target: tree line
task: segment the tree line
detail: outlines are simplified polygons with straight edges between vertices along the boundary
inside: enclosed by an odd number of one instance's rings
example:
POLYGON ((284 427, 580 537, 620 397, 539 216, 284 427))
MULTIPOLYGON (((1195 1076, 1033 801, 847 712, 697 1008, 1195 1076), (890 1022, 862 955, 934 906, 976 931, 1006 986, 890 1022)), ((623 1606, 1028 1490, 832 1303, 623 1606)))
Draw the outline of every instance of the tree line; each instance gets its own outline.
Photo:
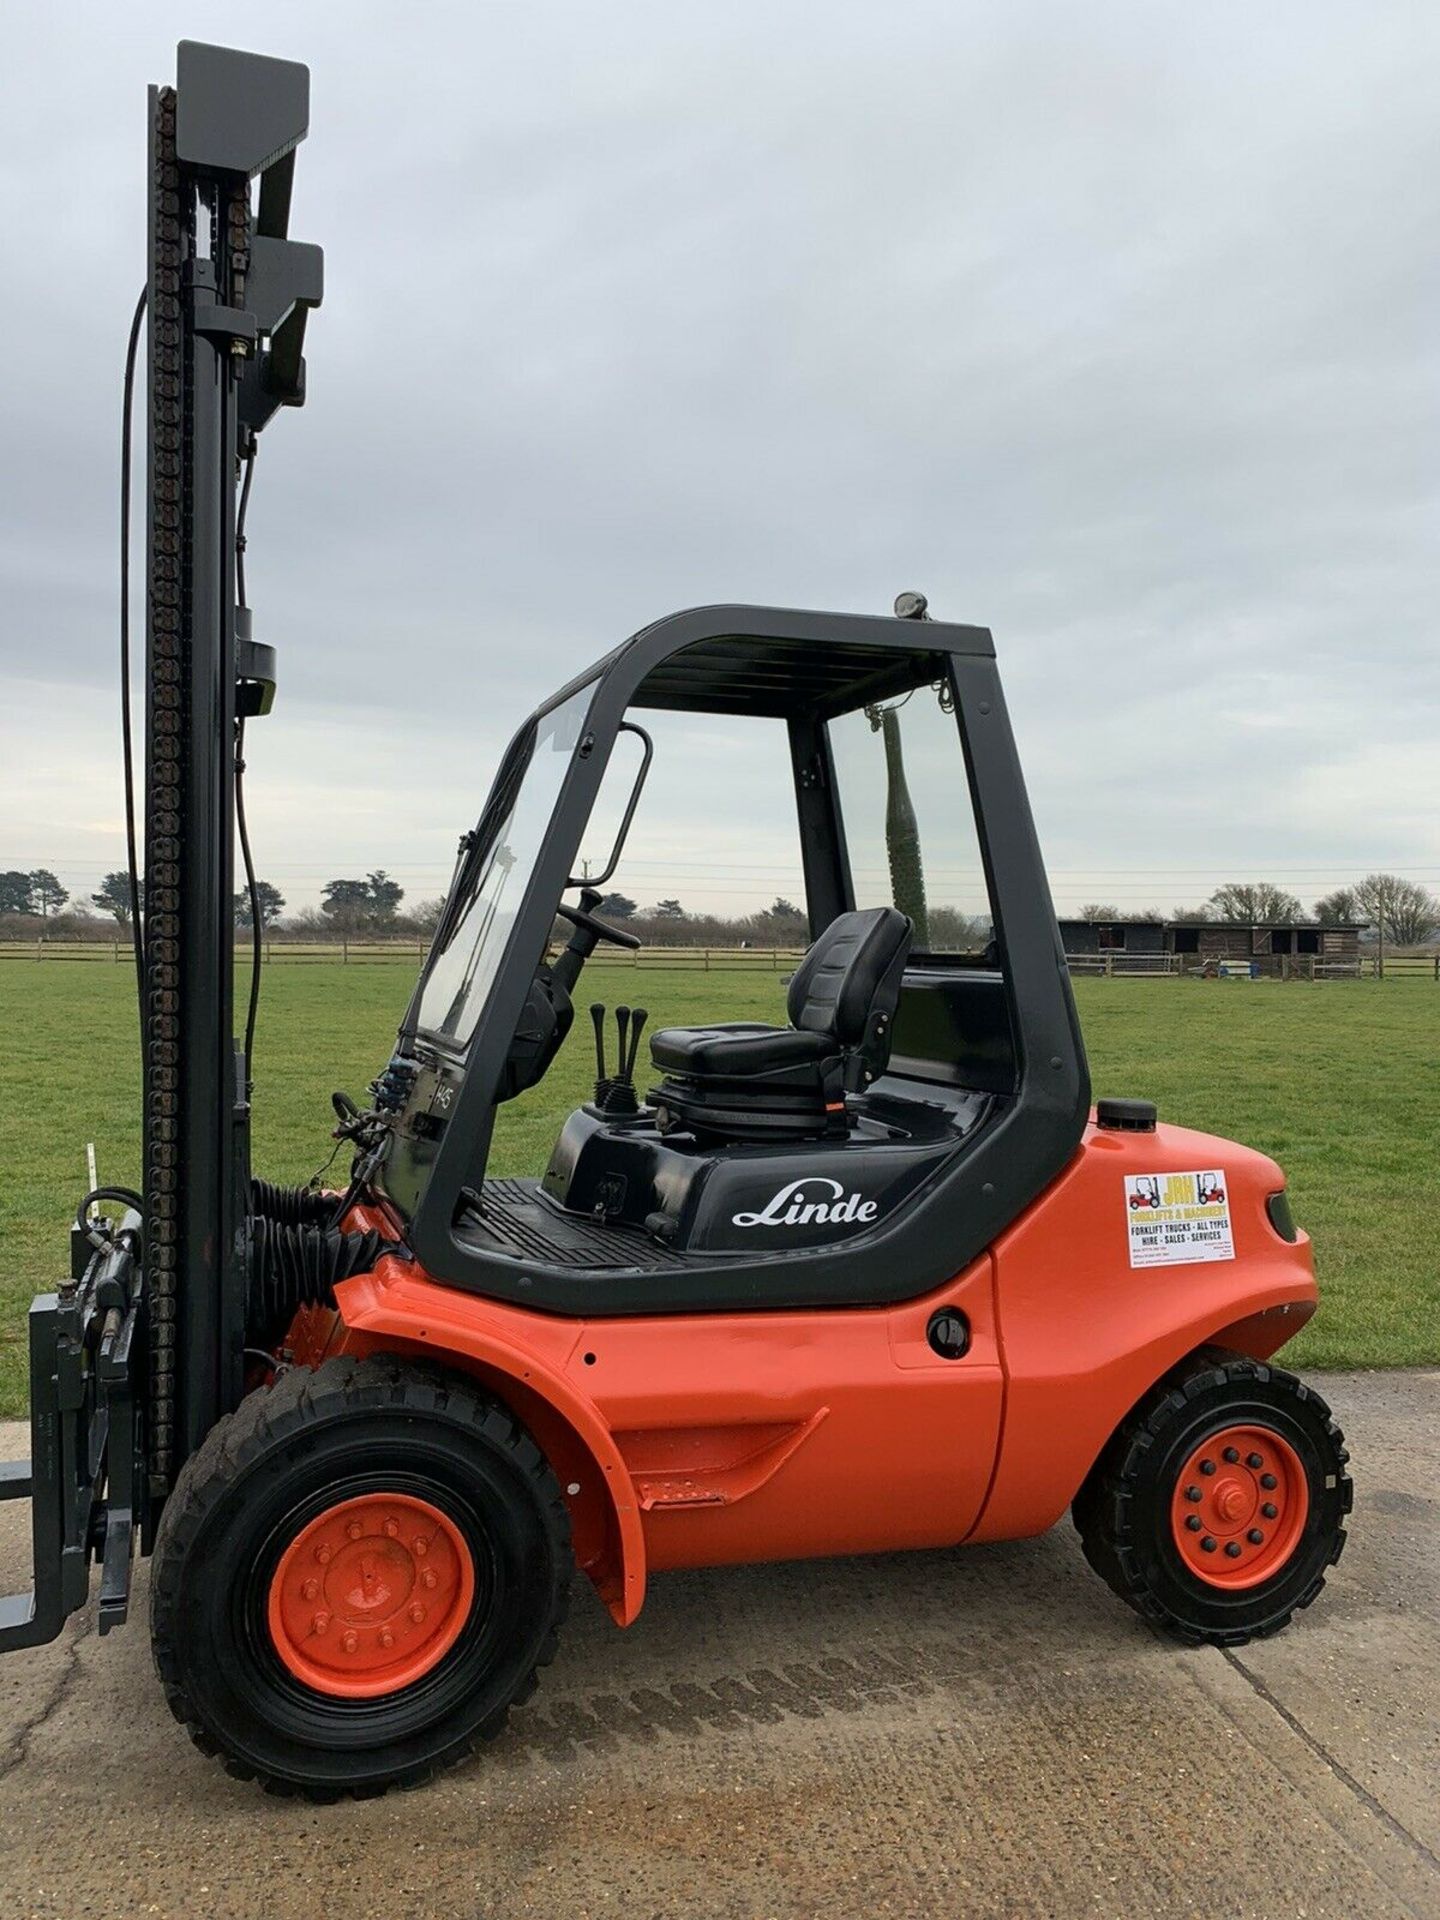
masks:
MULTIPOLYGON (((678 897, 663 898, 647 909, 620 891, 605 894, 597 911, 601 918, 624 923, 648 944, 726 947, 805 947, 810 940, 806 909, 779 895, 769 907, 749 915, 729 916, 687 910, 678 897)), ((942 905, 928 908, 928 938, 933 949, 944 952, 980 951, 990 937, 990 922, 942 905)))
MULTIPOLYGON (((434 931, 444 901, 438 898, 422 901, 407 912, 401 910, 406 890, 382 868, 360 877, 340 877, 324 883, 318 908, 304 908, 285 917, 286 900, 272 883, 257 881, 256 900, 262 929, 301 938, 370 937, 378 938, 426 937, 434 931)), ((235 895, 236 926, 248 930, 252 925, 252 909, 248 888, 235 895)))
MULTIPOLYGON (((325 883, 319 908, 304 909, 284 920, 287 901, 277 885, 257 879, 254 904, 263 930, 283 926, 291 932, 407 934, 430 932, 437 922, 442 901, 423 902, 408 915, 400 912, 405 890, 381 868, 357 879, 339 878, 325 883)), ((110 872, 86 899, 70 895, 51 871, 41 869, 28 873, 17 870, 0 872, 0 917, 40 920, 43 931, 84 933, 93 929, 98 913, 113 920, 121 931, 129 930, 132 912, 131 882, 125 869, 110 872)), ((243 887, 234 894, 235 927, 248 930, 254 920, 249 887, 243 887)), ((138 888, 140 907, 144 910, 145 886, 142 878, 138 888)))
POLYGON ((27 873, 16 870, 0 872, 0 913, 13 913, 34 916, 47 920, 64 908, 70 897, 54 873, 42 868, 27 873))
POLYGON ((1417 946, 1426 943, 1440 928, 1440 899, 1425 887, 1400 875, 1374 872, 1352 886, 1338 888, 1316 900, 1308 914, 1297 895, 1270 882, 1230 883, 1217 888, 1199 907, 1178 907, 1168 916, 1157 910, 1124 913, 1104 903, 1088 903, 1079 910, 1079 919, 1097 921, 1237 922, 1258 925, 1312 924, 1322 926, 1366 924, 1390 945, 1417 946))
MULTIPOLYGON (((1400 875, 1374 872, 1352 886, 1338 888, 1316 900, 1308 914, 1297 895, 1270 882, 1227 883, 1197 906, 1177 908, 1168 916, 1158 910, 1125 912, 1104 902, 1089 902, 1078 911, 1081 919, 1336 925, 1365 923, 1393 946, 1422 946, 1440 930, 1440 899, 1423 886, 1400 875)), ((382 868, 359 877, 330 879, 322 888, 320 905, 285 916, 286 898, 275 884, 260 879, 256 888, 261 928, 300 938, 429 937, 438 921, 442 900, 428 899, 403 912, 405 890, 382 868)), ((782 895, 753 915, 731 916, 689 911, 678 897, 665 897, 646 908, 621 891, 603 896, 599 912, 654 944, 802 946, 809 940, 805 910, 782 895)), ((128 931, 131 913, 130 881, 124 869, 107 874, 87 902, 73 899, 52 871, 0 871, 0 916, 40 921, 42 932, 83 934, 94 927, 94 908, 128 931)), ((984 946, 989 923, 943 906, 929 909, 930 944, 938 950, 960 952, 984 946)), ((252 911, 248 888, 233 897, 236 929, 251 929, 252 911)))

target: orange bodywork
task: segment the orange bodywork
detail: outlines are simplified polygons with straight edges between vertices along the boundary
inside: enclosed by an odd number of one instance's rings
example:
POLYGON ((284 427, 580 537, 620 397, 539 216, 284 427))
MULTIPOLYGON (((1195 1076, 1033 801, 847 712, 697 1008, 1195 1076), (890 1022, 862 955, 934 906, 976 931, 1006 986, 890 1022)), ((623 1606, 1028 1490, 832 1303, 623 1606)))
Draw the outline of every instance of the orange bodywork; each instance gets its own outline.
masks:
MULTIPOLYGON (((568 1494, 577 1557, 621 1625, 639 1613, 648 1570, 1008 1539, 1044 1531, 1064 1512, 1106 1440, 1136 1401, 1181 1358, 1207 1342, 1268 1358, 1308 1319, 1317 1302, 1308 1238, 1286 1242, 1269 1222, 1265 1201, 1285 1183, 1273 1161, 1239 1145, 1171 1126, 1140 1134, 1090 1129, 1067 1170, 978 1260, 927 1296, 891 1307, 579 1319, 543 1314, 438 1284, 402 1255, 337 1286, 339 1312, 305 1311, 289 1338, 296 1360, 312 1364, 327 1354, 384 1351, 428 1355, 481 1378, 531 1430, 568 1494), (1125 1176, 1218 1169, 1227 1188, 1235 1257, 1132 1268, 1125 1176), (936 1355, 925 1334, 939 1306, 959 1308, 970 1322, 970 1348, 958 1361, 936 1355)), ((350 1224, 395 1230, 385 1214, 357 1207, 350 1224)), ((683 1276, 656 1274, 656 1287, 683 1285, 683 1276)))

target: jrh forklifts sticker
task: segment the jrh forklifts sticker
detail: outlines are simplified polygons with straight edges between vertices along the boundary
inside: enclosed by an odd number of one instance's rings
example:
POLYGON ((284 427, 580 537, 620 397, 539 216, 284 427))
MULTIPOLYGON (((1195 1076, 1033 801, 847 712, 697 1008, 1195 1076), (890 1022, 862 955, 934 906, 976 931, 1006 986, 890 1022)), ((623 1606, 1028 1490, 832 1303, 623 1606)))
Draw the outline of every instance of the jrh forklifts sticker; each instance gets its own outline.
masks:
POLYGON ((1131 1268, 1228 1260, 1235 1258, 1228 1197, 1222 1173, 1212 1171, 1125 1175, 1125 1196, 1129 1238, 1129 1256, 1131 1268))

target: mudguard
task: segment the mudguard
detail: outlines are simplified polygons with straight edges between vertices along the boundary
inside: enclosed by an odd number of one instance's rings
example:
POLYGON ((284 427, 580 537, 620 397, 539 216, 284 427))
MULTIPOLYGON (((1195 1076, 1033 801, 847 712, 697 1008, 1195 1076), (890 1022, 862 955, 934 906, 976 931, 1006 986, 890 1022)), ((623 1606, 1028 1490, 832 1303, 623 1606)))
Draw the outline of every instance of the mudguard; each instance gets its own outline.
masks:
POLYGON ((647 1552, 630 1474, 611 1433, 592 1405, 568 1384, 564 1370, 584 1332, 577 1322, 529 1313, 437 1286, 412 1263, 393 1257, 335 1288, 340 1317, 327 1316, 326 1353, 405 1352, 463 1364, 478 1377, 489 1382, 528 1428, 547 1457, 567 1497, 576 1557, 619 1626, 631 1624, 644 1602, 647 1552))

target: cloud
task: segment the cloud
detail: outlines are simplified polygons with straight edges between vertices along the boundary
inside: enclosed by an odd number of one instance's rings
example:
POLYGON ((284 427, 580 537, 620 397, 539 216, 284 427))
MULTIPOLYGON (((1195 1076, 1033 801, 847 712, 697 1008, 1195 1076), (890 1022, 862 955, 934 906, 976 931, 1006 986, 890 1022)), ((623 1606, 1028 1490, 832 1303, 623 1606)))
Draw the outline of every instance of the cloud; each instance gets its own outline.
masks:
MULTIPOLYGON (((327 302, 310 327, 310 404, 267 434, 256 479, 249 560, 258 634, 281 645, 282 703, 251 746, 259 865, 300 902, 333 873, 383 863, 434 893, 515 721, 551 688, 662 611, 721 598, 882 611, 900 587, 924 587, 939 614, 993 626, 1058 898, 1165 904, 1235 875, 1440 865, 1427 762, 1440 696, 1433 660, 1438 158, 1431 84, 1440 18, 1409 6, 1000 8, 972 5, 660 7, 251 9, 246 38, 312 64, 312 136, 299 157, 293 231, 327 248, 327 302), (1346 784, 1348 808, 1318 803, 1345 765, 1384 771, 1346 784)), ((175 38, 233 32, 219 6, 138 4, 76 30, 57 13, 16 17, 0 89, 5 118, 0 514, 0 866, 43 863, 76 878, 116 864, 117 786, 112 699, 119 359, 143 256, 143 85, 170 73, 175 38)), ((722 871, 721 804, 759 888, 780 856, 738 741, 720 795, 695 801, 722 871)), ((655 790, 693 798, 702 764, 655 790)))

